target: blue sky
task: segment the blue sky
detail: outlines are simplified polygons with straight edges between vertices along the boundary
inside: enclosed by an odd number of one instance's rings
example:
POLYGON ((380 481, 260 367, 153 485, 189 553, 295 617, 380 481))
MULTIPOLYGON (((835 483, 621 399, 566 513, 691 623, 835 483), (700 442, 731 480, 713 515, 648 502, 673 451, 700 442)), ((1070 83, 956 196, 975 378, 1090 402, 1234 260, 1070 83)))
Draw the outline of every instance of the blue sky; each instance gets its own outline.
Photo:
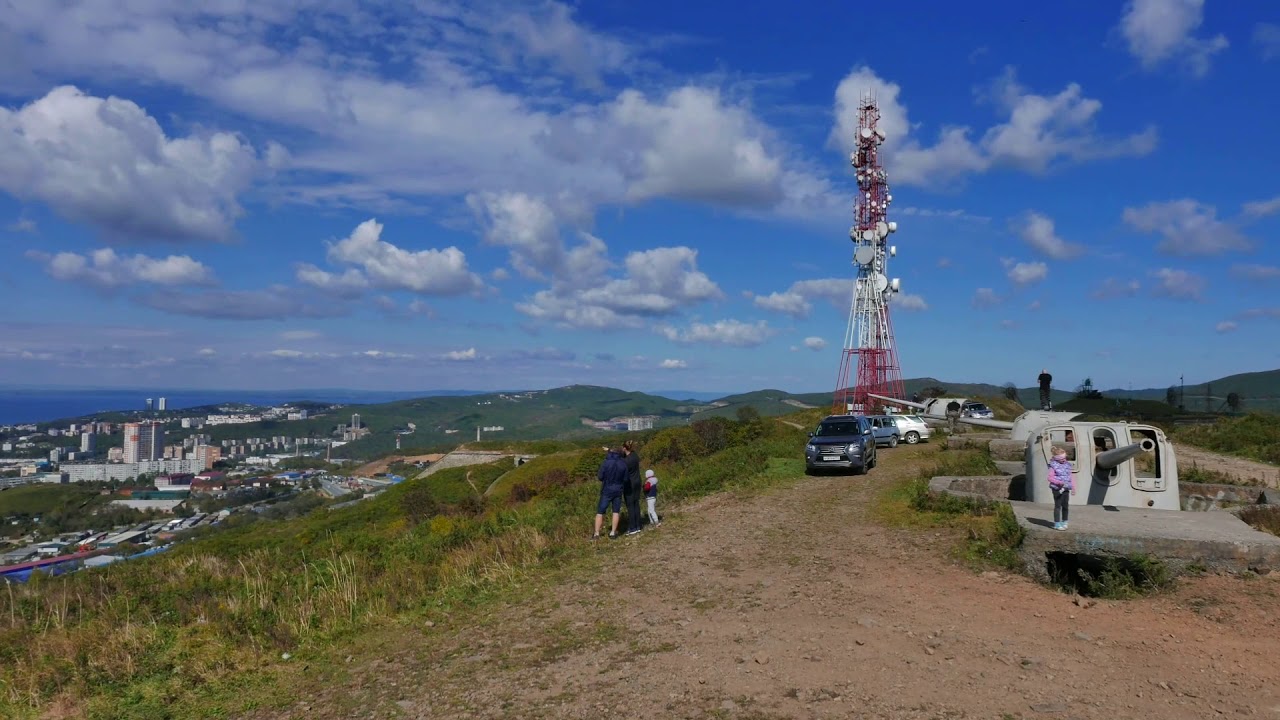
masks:
POLYGON ((1185 0, 1054 4, 922 2, 869 15, 865 4, 816 3, 802 11, 764 2, 533 3, 229 0, 213 3, 110 1, 0 2, 0 376, 9 384, 239 388, 492 389, 588 383, 638 389, 823 391, 833 388, 849 311, 853 182, 847 159, 857 97, 874 90, 880 102, 898 251, 889 269, 903 284, 891 307, 903 376, 1029 385, 1046 365, 1062 386, 1155 387, 1280 366, 1280 176, 1273 87, 1280 87, 1280 14, 1267 4, 1185 0))

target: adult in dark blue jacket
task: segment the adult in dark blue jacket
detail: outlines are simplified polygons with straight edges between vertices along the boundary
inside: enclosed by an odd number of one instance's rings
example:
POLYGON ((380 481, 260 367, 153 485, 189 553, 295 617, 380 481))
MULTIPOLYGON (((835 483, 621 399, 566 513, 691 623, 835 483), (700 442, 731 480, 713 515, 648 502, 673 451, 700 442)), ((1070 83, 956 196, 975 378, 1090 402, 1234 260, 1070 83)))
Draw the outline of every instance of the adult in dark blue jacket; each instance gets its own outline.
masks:
POLYGON ((623 458, 623 451, 615 448, 608 451, 607 455, 598 472, 598 478, 601 483, 601 491, 594 523, 593 540, 599 538, 603 523, 603 518, 606 508, 612 505, 612 516, 610 538, 617 538, 623 492, 628 478, 627 468, 623 458))
POLYGON ((641 532, 642 522, 640 507, 640 499, 642 492, 642 482, 640 466, 641 459, 636 449, 636 444, 634 440, 628 440, 623 443, 624 459, 627 470, 627 479, 623 495, 627 507, 628 525, 627 535, 631 535, 641 532))

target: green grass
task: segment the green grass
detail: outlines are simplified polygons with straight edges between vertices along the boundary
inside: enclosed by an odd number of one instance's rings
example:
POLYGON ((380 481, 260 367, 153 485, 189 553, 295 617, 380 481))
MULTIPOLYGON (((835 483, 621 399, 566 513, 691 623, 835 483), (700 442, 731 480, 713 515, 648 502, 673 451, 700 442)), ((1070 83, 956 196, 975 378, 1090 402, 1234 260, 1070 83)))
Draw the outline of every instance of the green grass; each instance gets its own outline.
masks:
POLYGON ((1016 569, 1019 565, 1017 550, 1025 535, 1007 503, 958 497, 949 495, 933 496, 928 491, 929 479, 939 476, 991 475, 998 473, 988 453, 980 450, 945 450, 940 452, 938 463, 914 478, 895 483, 885 488, 876 499, 872 516, 892 527, 919 529, 948 528, 957 531, 954 555, 976 567, 999 567, 1005 569, 1016 569))
POLYGON ((1215 451, 1257 461, 1280 465, 1280 416, 1255 413, 1235 418, 1223 418, 1212 424, 1206 425, 1175 427, 1171 432, 1173 440, 1215 451))
MULTIPOLYGON (((314 663, 312 672, 331 666, 364 636, 459 609, 478 608, 501 598, 534 570, 593 556, 597 549, 585 538, 598 487, 594 474, 601 457, 597 447, 534 459, 516 477, 538 492, 525 502, 508 496, 482 502, 453 469, 390 487, 376 497, 339 510, 317 509, 304 517, 224 530, 157 556, 55 578, 40 577, 0 593, 0 717, 34 718, 50 712, 89 718, 213 718, 289 702, 301 665, 314 663)), ((724 490, 765 488, 797 475, 794 461, 805 434, 779 422, 700 426, 699 439, 726 444, 717 450, 657 463, 665 507, 724 490)), ((511 468, 508 461, 470 468, 477 485, 511 468)), ((663 437, 690 427, 655 432, 648 445, 663 447, 663 437)))

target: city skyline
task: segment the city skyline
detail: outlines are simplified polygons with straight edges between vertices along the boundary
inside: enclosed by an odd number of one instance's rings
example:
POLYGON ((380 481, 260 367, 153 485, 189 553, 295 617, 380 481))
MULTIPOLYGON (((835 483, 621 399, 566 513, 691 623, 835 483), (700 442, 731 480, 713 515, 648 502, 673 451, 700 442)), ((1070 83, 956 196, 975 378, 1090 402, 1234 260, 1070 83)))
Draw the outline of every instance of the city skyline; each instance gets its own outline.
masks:
POLYGON ((414 8, 348 0, 270 1, 212 10, 165 2, 119 8, 89 2, 13 5, 0 14, 0 35, 12 49, 0 77, 0 279, 8 312, 0 325, 0 375, 36 386, 75 377, 80 387, 516 390, 583 384, 650 390, 823 392, 835 383, 854 276, 848 235, 856 186, 848 159, 858 99, 873 91, 882 113, 901 291, 891 306, 903 376, 1026 386, 1047 365, 1066 388, 1090 376, 1096 386, 1147 388, 1280 367, 1280 247, 1267 241, 1280 229, 1280 151, 1255 100, 1280 80, 1280 25, 1243 5, 1188 0, 1063 7, 984 6, 793 10, 712 2, 698 5, 431 3, 414 8))

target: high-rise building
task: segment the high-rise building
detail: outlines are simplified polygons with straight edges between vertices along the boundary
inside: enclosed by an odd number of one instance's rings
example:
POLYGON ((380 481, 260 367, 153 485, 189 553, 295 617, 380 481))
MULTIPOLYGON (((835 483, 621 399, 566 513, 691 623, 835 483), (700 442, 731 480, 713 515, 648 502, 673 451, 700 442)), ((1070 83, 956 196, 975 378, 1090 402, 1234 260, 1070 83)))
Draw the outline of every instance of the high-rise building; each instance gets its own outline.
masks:
POLYGON ((124 462, 128 463, 163 459, 164 433, 163 425, 158 422, 143 422, 141 423, 125 423, 123 432, 124 436, 123 446, 124 462))
POLYGON ((83 432, 81 436, 80 448, 82 452, 92 454, 96 452, 96 435, 91 432, 83 432))
POLYGON ((153 398, 146 398, 145 408, 148 412, 153 410, 153 398))
POLYGON ((215 463, 221 459, 222 455, 222 448, 218 446, 208 445, 198 445, 195 450, 195 456, 204 470, 212 469, 215 463))
POLYGON ((353 414, 350 427, 354 430, 358 430, 361 426, 361 419, 359 414, 353 414))
POLYGON ((165 411, 167 408, 167 399, 164 397, 160 397, 158 401, 157 409, 160 411, 165 411))

